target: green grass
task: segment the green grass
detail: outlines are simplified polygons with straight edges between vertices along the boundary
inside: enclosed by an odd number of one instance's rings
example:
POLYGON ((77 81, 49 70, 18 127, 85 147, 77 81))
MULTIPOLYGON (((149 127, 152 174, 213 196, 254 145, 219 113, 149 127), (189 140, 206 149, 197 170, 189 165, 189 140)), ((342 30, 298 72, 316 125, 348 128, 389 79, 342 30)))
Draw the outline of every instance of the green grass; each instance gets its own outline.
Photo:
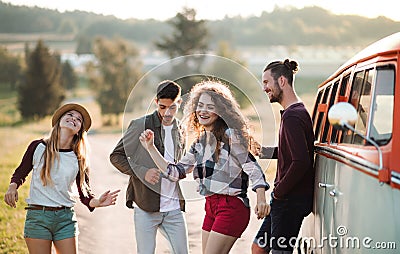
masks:
POLYGON ((16 124, 20 119, 20 115, 17 108, 17 92, 1 84, 0 89, 0 126, 10 126, 16 124))
POLYGON ((16 105, 16 100, 17 100, 16 96, 13 97, 5 99, 0 99, 0 126, 11 126, 17 124, 20 120, 20 115, 16 105))
POLYGON ((12 98, 17 96, 17 92, 9 87, 9 86, 3 83, 0 83, 0 100, 12 98))
POLYGON ((30 174, 26 180, 26 183, 21 186, 18 191, 19 199, 17 204, 17 208, 12 208, 5 204, 4 200, 4 196, 7 190, 12 175, 17 166, 18 166, 27 147, 32 140, 47 136, 50 129, 50 116, 38 121, 27 123, 21 121, 19 113, 17 109, 17 96, 16 92, 9 91, 3 88, 0 92, 0 185, 0 253, 28 253, 28 251, 23 236, 23 231, 26 211, 23 209, 26 205, 25 200, 28 196, 30 180, 30 174))
POLYGON ((0 126, 10 126, 18 122, 21 118, 17 108, 17 93, 16 91, 11 89, 7 86, 3 84, 0 84, 0 126))
POLYGON ((1 149, 0 164, 0 233, 0 253, 28 253, 23 236, 23 231, 25 216, 25 212, 24 207, 26 206, 25 199, 28 196, 30 177, 27 180, 28 183, 21 186, 18 191, 19 197, 17 208, 12 208, 5 204, 4 199, 4 195, 8 188, 11 176, 15 169, 18 165, 33 134, 27 133, 28 128, 18 129, 19 130, 1 127, 0 130, 1 149), (15 136, 15 143, 13 141, 15 136))

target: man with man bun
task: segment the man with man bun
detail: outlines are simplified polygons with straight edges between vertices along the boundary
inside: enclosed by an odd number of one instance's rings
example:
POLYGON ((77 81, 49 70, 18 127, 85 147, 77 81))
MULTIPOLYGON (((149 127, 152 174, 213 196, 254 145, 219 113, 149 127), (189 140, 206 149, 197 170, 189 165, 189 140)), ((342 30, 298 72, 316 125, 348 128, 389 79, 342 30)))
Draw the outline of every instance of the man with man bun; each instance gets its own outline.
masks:
POLYGON ((273 191, 271 195, 271 213, 265 219, 252 245, 252 254, 260 253, 287 254, 292 253, 303 219, 312 211, 315 172, 313 167, 314 161, 314 137, 312 121, 308 112, 294 90, 294 75, 298 70, 298 62, 287 59, 283 61, 275 61, 268 64, 262 74, 263 89, 267 94, 271 103, 278 103, 284 108, 281 112, 281 122, 279 132, 279 142, 277 148, 269 147, 262 147, 258 154, 259 158, 278 158, 277 168, 273 191))

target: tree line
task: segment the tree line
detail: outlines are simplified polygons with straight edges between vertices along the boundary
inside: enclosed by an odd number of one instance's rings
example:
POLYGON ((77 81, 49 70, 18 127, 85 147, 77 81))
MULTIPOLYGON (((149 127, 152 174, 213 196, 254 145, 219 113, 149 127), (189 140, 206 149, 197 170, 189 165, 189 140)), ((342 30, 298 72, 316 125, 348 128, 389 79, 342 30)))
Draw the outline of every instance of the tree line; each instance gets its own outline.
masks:
MULTIPOLYGON (((27 44, 23 58, 13 55, 4 48, 0 47, 0 89, 6 87, 17 92, 19 112, 24 120, 39 119, 50 114, 58 107, 65 97, 67 90, 72 90, 76 87, 78 76, 69 62, 62 62, 58 53, 51 50, 43 41, 39 40, 32 51, 27 44)), ((97 33, 92 33, 93 37, 88 35, 77 37, 82 42, 78 44, 82 51, 90 49, 90 53, 94 54, 96 61, 89 63, 83 75, 89 82, 90 87, 100 107, 103 116, 109 116, 108 122, 112 122, 112 118, 119 120, 119 114, 124 112, 126 102, 133 87, 143 75, 142 63, 139 54, 139 49, 129 40, 122 36, 108 36, 101 33, 101 28, 105 28, 100 21, 97 33)), ((162 51, 172 59, 181 56, 206 53, 212 46, 217 55, 233 60, 245 66, 247 65, 233 49, 234 45, 229 38, 229 31, 220 30, 221 39, 216 43, 209 21, 196 19, 196 10, 189 8, 184 8, 165 24, 170 32, 164 32, 151 42, 152 46, 162 51)), ((203 66, 203 58, 191 58, 173 66, 171 71, 174 75, 181 72, 183 77, 188 73, 203 73, 199 71, 203 66)), ((261 16, 277 15, 279 11, 283 12, 272 20, 281 20, 280 29, 282 29, 280 38, 288 42, 293 42, 292 36, 282 36, 290 24, 283 20, 290 17, 284 15, 290 13, 286 10, 276 10, 270 14, 265 13, 261 16)), ((214 70, 225 73, 234 80, 241 80, 240 74, 228 66, 209 66, 214 70)), ((192 84, 205 77, 190 77, 178 81, 183 87, 183 93, 188 92, 192 84)), ((246 96, 232 86, 242 106, 248 103, 246 96)), ((255 23, 242 29, 255 29, 259 21, 255 21, 256 18, 250 18, 245 21, 255 23)), ((306 18, 311 14, 304 15, 304 20, 298 22, 296 26, 301 27, 308 22, 306 18)), ((268 32, 257 36, 267 39, 275 40, 268 32)), ((215 22, 222 24, 228 20, 238 18, 225 18, 224 20, 215 22)), ((241 23, 232 26, 237 30, 241 30, 241 23)), ((265 23, 263 28, 272 30, 272 26, 265 23)), ((81 17, 88 15, 95 15, 80 12, 81 17)), ((215 25, 214 29, 220 29, 224 26, 215 25)), ((99 16, 107 19, 114 20, 116 18, 99 16)), ((49 10, 45 10, 34 7, 41 11, 56 12, 49 10)), ((73 22, 81 22, 85 19, 79 19, 73 22)), ((169 79, 167 75, 160 79, 169 79)), ((302 8, 301 13, 308 10, 302 8)), ((0 7, 0 13, 4 10, 0 7)), ((63 25, 67 31, 67 25, 63 25)), ((0 19, 4 18, 0 14, 0 19)))
POLYGON ((0 47, 0 91, 13 91, 17 92, 17 104, 21 117, 26 120, 34 120, 39 119, 51 114, 58 107, 65 97, 65 91, 72 90, 77 86, 78 78, 70 62, 61 62, 61 57, 57 52, 53 52, 45 45, 43 41, 39 40, 33 50, 26 45, 23 57, 17 56, 9 52, 6 48, 0 47))
MULTIPOLYGON (((33 50, 26 45, 23 59, 0 47, 0 88, 7 87, 11 90, 16 90, 18 109, 23 120, 39 119, 51 114, 65 98, 67 90, 73 90, 77 83, 77 75, 68 61, 62 62, 58 53, 52 50, 40 39, 33 50)), ((87 64, 84 75, 87 80, 97 102, 100 106, 102 115, 108 117, 107 124, 118 118, 119 114, 123 113, 130 91, 143 75, 142 63, 139 54, 139 49, 131 43, 120 37, 111 39, 99 36, 92 42, 93 53, 96 60, 87 64)), ((169 24, 174 32, 170 36, 161 37, 154 43, 156 47, 163 51, 172 58, 178 56, 205 53, 209 46, 208 30, 203 20, 196 20, 196 11, 192 9, 183 9, 169 24)), ((201 62, 176 66, 170 71, 174 72, 181 71, 183 67, 187 73, 197 73, 200 68, 201 62)), ((183 91, 188 91, 194 80, 182 80, 183 91)), ((221 55, 234 59, 234 55, 230 55, 229 50, 225 47, 221 55)), ((165 80, 168 77, 159 77, 165 80)))
MULTIPOLYGON (((400 23, 384 17, 380 17, 372 19, 354 15, 336 15, 320 7, 306 7, 301 9, 293 8, 281 8, 277 7, 271 12, 264 12, 259 16, 245 18, 239 17, 226 17, 221 20, 205 20, 205 25, 209 32, 211 45, 216 46, 220 40, 228 41, 234 46, 301 45, 364 45, 398 31, 400 27, 400 23)), ((151 43, 157 41, 159 37, 172 32, 172 28, 164 22, 153 19, 144 20, 132 19, 123 20, 112 16, 107 16, 81 11, 70 11, 62 13, 58 11, 35 7, 22 7, 0 2, 0 33, 45 33, 74 34, 77 41, 84 42, 87 37, 103 36, 110 38, 117 36, 140 43, 151 43)))
MULTIPOLYGON (((16 92, 17 108, 23 121, 38 120, 53 113, 66 97, 68 91, 74 92, 77 87, 79 77, 69 61, 61 61, 60 55, 48 47, 42 40, 38 40, 34 48, 30 49, 27 44, 23 56, 11 54, 5 47, 0 47, 0 91, 16 92)), ((143 74, 141 68, 141 63, 137 49, 127 42, 121 39, 110 39, 99 37, 94 41, 94 52, 96 60, 88 64, 82 78, 89 80, 89 86, 104 116, 117 116, 124 111, 125 104, 128 98, 132 85, 136 83, 143 74)))

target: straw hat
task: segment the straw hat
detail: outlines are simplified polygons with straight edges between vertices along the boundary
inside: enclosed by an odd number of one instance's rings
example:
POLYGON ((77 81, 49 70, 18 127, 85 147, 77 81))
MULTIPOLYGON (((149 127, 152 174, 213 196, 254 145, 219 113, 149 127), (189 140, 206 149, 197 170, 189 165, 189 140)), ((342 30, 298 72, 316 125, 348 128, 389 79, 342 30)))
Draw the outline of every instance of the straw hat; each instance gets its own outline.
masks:
POLYGON ((52 125, 53 127, 56 123, 65 113, 69 111, 74 110, 78 112, 82 115, 83 119, 83 124, 85 132, 86 131, 88 131, 91 125, 91 118, 87 110, 82 105, 74 103, 69 103, 63 105, 56 110, 52 117, 52 125))

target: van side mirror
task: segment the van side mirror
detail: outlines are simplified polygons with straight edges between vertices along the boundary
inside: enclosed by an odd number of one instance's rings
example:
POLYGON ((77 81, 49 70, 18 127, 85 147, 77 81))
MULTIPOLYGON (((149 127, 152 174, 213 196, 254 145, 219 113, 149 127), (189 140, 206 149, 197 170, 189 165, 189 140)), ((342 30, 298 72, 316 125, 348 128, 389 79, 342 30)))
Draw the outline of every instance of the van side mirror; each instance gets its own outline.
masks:
POLYGON ((362 134, 353 127, 357 120, 357 112, 355 108, 351 104, 347 102, 340 102, 335 104, 330 108, 328 113, 328 117, 330 124, 336 128, 343 130, 349 129, 364 139, 371 144, 377 149, 379 157, 379 166, 378 171, 380 171, 383 167, 382 152, 379 146, 375 141, 368 137, 362 134))
POLYGON ((328 113, 328 117, 330 124, 336 128, 343 130, 344 129, 350 129, 349 126, 351 127, 356 123, 357 119, 357 112, 355 108, 349 103, 345 102, 339 102, 339 103, 332 105, 328 113))

